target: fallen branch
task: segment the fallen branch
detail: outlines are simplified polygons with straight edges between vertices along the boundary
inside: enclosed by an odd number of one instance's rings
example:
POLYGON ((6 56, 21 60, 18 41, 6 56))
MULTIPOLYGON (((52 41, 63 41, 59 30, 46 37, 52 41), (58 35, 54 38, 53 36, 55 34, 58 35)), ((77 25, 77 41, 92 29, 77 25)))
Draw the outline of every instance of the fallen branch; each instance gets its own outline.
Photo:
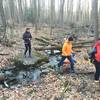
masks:
POLYGON ((10 55, 7 53, 0 53, 0 55, 4 56, 5 55, 10 55))
MULTIPOLYGON (((38 41, 40 42, 38 43, 40 46, 43 46, 43 48, 44 50, 49 50, 49 48, 51 49, 55 49, 58 48, 58 49, 61 49, 62 46, 62 42, 59 43, 57 43, 57 41, 55 42, 54 41, 53 42, 44 38, 44 37, 41 37, 41 38, 35 38, 38 41), (49 45, 51 45, 49 46, 49 45), (49 47, 48 46, 49 46, 49 47), (51 46, 51 47, 50 47, 51 46)), ((83 45, 86 45, 86 44, 93 44, 94 40, 87 40, 87 41, 78 41, 78 42, 75 42, 73 44, 74 45, 74 48, 76 47, 77 48, 77 47, 80 47, 80 48, 83 47, 83 45)), ((86 46, 84 46, 85 48, 86 46)), ((42 47, 41 50, 42 50, 42 47)), ((36 50, 37 50, 37 49, 36 50)), ((40 49, 39 50, 40 50, 40 49)))
MULTIPOLYGON (((35 40, 37 40, 39 42, 38 44, 43 44, 43 45, 51 45, 51 46, 57 46, 59 44, 55 42, 54 42, 54 40, 48 40, 43 37, 40 38, 35 38, 35 40), (53 42, 52 41, 53 41, 53 42)), ((62 42, 60 44, 62 44, 62 42)))
POLYGON ((86 41, 83 41, 79 42, 81 41, 73 43, 73 45, 84 44, 94 43, 94 40, 90 40, 86 41))
MULTIPOLYGON (((48 47, 34 47, 34 49, 38 51, 49 50, 61 50, 62 48, 62 46, 48 46, 50 47, 46 46, 48 47)), ((91 47, 91 45, 79 45, 77 46, 73 46, 73 48, 82 48, 87 47, 91 47)))
POLYGON ((90 71, 92 72, 76 72, 76 74, 94 74, 94 71, 90 71))

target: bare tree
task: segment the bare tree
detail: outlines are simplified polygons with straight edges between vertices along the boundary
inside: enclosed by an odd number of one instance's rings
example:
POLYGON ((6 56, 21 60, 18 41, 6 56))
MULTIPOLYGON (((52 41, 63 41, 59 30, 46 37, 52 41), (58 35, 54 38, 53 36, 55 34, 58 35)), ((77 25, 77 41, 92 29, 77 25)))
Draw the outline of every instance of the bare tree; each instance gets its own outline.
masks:
POLYGON ((37 19, 38 15, 37 2, 37 0, 31 0, 31 5, 32 11, 33 23, 34 27, 35 25, 35 33, 37 33, 38 28, 37 27, 38 17, 37 19))
POLYGON ((22 4, 22 0, 18 0, 18 3, 19 13, 20 18, 19 21, 22 26, 24 21, 23 16, 23 11, 22 4))
POLYGON ((62 27, 64 23, 64 8, 65 0, 60 0, 60 23, 62 27))
POLYGON ((51 9, 50 13, 51 11, 50 18, 50 36, 52 33, 52 29, 54 28, 55 22, 55 0, 51 0, 51 9))
POLYGON ((3 26, 3 30, 4 34, 3 38, 6 38, 6 20, 4 12, 3 4, 3 0, 0 0, 0 14, 3 26))
POLYGON ((12 27, 14 27, 14 25, 15 19, 14 21, 15 15, 15 2, 16 1, 12 0, 13 1, 9 0, 9 5, 11 18, 12 27))
POLYGON ((92 14, 93 18, 93 23, 94 27, 95 39, 96 41, 99 37, 98 28, 98 0, 93 0, 92 5, 92 9, 93 13, 92 11, 93 16, 92 14))

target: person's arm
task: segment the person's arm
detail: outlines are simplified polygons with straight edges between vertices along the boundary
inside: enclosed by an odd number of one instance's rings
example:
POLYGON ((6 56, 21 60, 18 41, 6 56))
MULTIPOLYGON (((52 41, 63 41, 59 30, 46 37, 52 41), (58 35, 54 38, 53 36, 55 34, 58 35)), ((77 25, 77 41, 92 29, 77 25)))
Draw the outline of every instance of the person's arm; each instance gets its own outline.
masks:
POLYGON ((71 49, 71 53, 75 56, 75 51, 74 53, 73 49, 71 49))
POLYGON ((75 53, 74 52, 71 48, 71 53, 75 53))
POLYGON ((96 48, 93 48, 89 54, 90 58, 96 53, 96 48))
POLYGON ((25 34, 23 34, 23 40, 25 40, 25 34))
POLYGON ((29 37, 31 41, 32 37, 31 32, 30 34, 30 37, 29 37))
POLYGON ((63 48, 62 50, 63 54, 67 55, 67 51, 66 51, 68 46, 66 45, 68 44, 64 43, 63 48))
POLYGON ((90 61, 91 61, 92 63, 95 58, 94 57, 96 52, 96 48, 93 48, 89 54, 88 53, 90 61))

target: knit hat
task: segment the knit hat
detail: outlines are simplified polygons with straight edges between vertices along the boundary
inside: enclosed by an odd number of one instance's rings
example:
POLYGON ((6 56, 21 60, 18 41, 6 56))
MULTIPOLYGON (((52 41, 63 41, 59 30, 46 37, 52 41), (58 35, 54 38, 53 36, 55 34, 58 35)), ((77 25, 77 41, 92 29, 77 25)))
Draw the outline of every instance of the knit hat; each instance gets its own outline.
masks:
POLYGON ((71 36, 69 36, 68 39, 68 41, 73 41, 73 37, 71 36))

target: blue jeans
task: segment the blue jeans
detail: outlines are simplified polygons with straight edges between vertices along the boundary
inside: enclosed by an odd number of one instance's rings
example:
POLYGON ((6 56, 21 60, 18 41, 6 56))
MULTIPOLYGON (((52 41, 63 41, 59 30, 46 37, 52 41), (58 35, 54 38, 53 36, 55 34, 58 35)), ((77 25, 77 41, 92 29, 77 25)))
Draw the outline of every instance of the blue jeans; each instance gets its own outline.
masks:
POLYGON ((74 70, 74 61, 72 57, 70 56, 62 56, 60 63, 59 62, 58 67, 62 66, 63 65, 66 58, 70 61, 71 69, 72 70, 74 70))
POLYGON ((94 75, 96 81, 98 81, 100 76, 100 62, 95 61, 94 63, 96 71, 95 73, 95 77, 94 75))

